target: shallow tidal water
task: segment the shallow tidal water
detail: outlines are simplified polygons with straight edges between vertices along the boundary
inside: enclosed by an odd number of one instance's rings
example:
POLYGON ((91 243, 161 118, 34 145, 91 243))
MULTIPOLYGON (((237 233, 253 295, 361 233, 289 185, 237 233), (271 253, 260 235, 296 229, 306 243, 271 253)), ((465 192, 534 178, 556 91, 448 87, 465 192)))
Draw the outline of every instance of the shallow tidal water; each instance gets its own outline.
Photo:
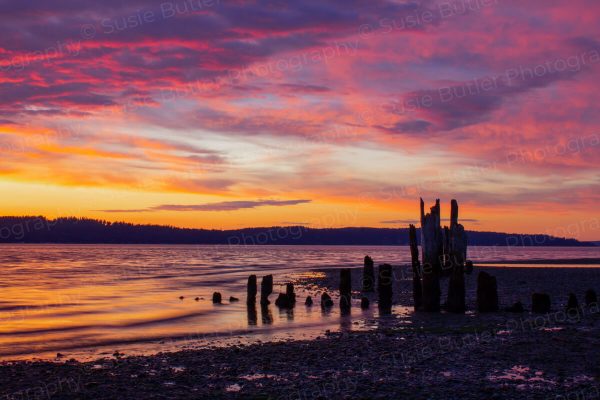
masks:
MULTIPOLYGON (((91 245, 0 245, 0 361, 37 358, 54 359, 59 352, 67 358, 92 359, 119 351, 128 355, 182 349, 265 341, 314 338, 327 331, 367 329, 410 316, 411 308, 409 303, 395 306, 393 316, 380 318, 376 306, 363 312, 356 304, 350 315, 340 315, 338 307, 322 312, 317 297, 324 288, 315 283, 324 275, 323 269, 346 267, 360 267, 364 256, 370 254, 377 263, 408 264, 410 256, 409 247, 329 246, 226 246, 91 245), (265 310, 248 308, 245 301, 247 276, 251 274, 262 275, 273 274, 275 283, 271 303, 287 282, 297 282, 298 305, 292 311, 279 310, 273 303, 265 310), (213 306, 211 298, 214 291, 222 292, 224 303, 213 306), (307 295, 316 299, 313 308, 303 306, 307 295), (240 302, 229 302, 230 295, 239 298, 240 302)), ((600 248, 559 248, 471 247, 469 257, 475 261, 493 261, 502 268, 502 260, 565 259, 600 258, 600 248)), ((534 268, 566 266, 537 264, 534 268)))

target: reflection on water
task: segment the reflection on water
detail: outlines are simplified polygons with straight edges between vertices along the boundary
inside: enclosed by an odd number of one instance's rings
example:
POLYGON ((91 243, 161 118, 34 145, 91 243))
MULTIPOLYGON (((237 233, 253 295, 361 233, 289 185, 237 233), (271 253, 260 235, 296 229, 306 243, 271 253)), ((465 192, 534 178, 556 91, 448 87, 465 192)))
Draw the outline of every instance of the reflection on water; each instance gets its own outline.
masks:
MULTIPOLYGON (((254 247, 219 246, 93 245, 0 245, 0 358, 9 359, 63 353, 70 356, 84 352, 95 354, 124 348, 129 343, 136 344, 138 350, 159 349, 159 345, 189 341, 209 343, 225 340, 247 341, 250 335, 266 340, 317 336, 327 329, 352 329, 354 322, 375 317, 378 313, 373 302, 370 310, 361 311, 357 303, 349 314, 342 316, 337 305, 330 309, 320 309, 318 300, 312 308, 303 305, 307 295, 318 299, 321 293, 319 287, 298 288, 298 302, 294 310, 281 312, 272 306, 259 310, 246 304, 246 285, 249 274, 265 275, 274 274, 273 302, 278 292, 285 292, 285 282, 295 282, 305 277, 322 278, 324 273, 310 271, 318 268, 360 266, 366 253, 374 256, 378 263, 404 264, 410 262, 410 252, 407 247, 311 246, 276 246, 254 247), (214 306, 210 300, 214 291, 220 291, 225 299, 234 296, 243 301, 214 306)), ((600 248, 472 248, 470 256, 474 259, 499 260, 533 258, 575 258, 600 257, 600 248)))

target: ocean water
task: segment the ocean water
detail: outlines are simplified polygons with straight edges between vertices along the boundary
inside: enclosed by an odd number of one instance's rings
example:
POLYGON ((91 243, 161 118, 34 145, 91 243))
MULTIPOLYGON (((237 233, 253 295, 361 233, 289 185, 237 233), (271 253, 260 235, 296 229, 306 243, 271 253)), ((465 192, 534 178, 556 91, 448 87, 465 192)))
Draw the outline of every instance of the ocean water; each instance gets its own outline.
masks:
MULTIPOLYGON (((273 340, 308 338, 323 334, 328 329, 360 329, 363 321, 377 319, 377 310, 355 310, 351 316, 340 315, 336 307, 324 313, 317 304, 310 309, 303 305, 305 296, 319 293, 319 287, 298 287, 299 304, 293 311, 281 311, 273 304, 266 310, 248 308, 245 301, 246 283, 249 274, 263 275, 274 274, 275 286, 271 302, 287 282, 319 277, 323 268, 361 266, 364 255, 370 254, 377 263, 407 264, 411 253, 407 247, 329 246, 219 246, 97 245, 0 245, 0 360, 54 358, 59 351, 68 358, 89 359, 119 351, 130 355, 185 348, 273 340), (224 304, 214 306, 210 300, 214 291, 222 292, 224 304), (230 295, 239 298, 239 302, 228 302, 230 295)), ((468 256, 475 261, 494 261, 500 265, 507 260, 600 258, 600 248, 512 248, 472 247, 468 256)), ((410 307, 397 307, 398 313, 410 313, 410 307)), ((534 267, 557 267, 543 264, 534 267)))

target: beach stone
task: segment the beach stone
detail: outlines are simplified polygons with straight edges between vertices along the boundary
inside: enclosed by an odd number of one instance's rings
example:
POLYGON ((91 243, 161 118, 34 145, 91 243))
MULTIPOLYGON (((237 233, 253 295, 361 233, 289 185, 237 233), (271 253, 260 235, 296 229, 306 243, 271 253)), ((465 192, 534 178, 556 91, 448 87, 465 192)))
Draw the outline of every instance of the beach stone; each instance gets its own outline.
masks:
POLYGON ((523 313, 525 310, 523 304, 519 301, 513 305, 504 309, 508 312, 517 313, 523 313))
POLYGON ((221 293, 217 292, 214 292, 212 298, 212 302, 215 304, 220 304, 222 301, 222 297, 221 293))
POLYGON ((567 311, 574 311, 578 310, 579 306, 577 298, 575 294, 573 293, 569 293, 569 295, 566 308, 567 311))
POLYGON ((597 295, 595 291, 596 290, 590 289, 586 291, 585 296, 585 302, 586 306, 596 305, 598 301, 597 299, 597 295))
POLYGON ((312 306, 313 304, 313 300, 311 296, 308 296, 305 301, 305 305, 308 306, 312 306))
POLYGON ((375 282, 374 263, 373 259, 368 255, 364 257, 363 278, 363 285, 362 290, 365 292, 373 292, 375 287, 375 282))
POLYGON ((362 297, 361 300, 361 309, 368 309, 370 305, 370 302, 368 298, 366 297, 362 297))
POLYGON ((340 284, 339 288, 340 292, 340 307, 346 309, 351 307, 351 271, 348 267, 340 270, 340 284))
POLYGON ((239 300, 240 299, 233 296, 230 296, 229 301, 232 302, 238 302, 239 300))
POLYGON ((484 271, 480 271, 477 280, 477 310, 480 312, 495 312, 499 310, 498 303, 497 281, 495 277, 484 271))
POLYGON ((390 311, 391 309, 393 292, 392 291, 393 276, 392 273, 392 266, 389 264, 384 264, 379 266, 378 283, 378 291, 379 307, 380 309, 390 311))
POLYGON ((256 301, 257 289, 257 276, 255 275, 250 275, 248 279, 247 288, 247 303, 253 303, 256 301))
POLYGON ((325 293, 322 294, 321 299, 321 307, 326 308, 331 307, 335 304, 334 303, 330 295, 325 292, 325 293))
POLYGON ((551 303, 550 296, 545 293, 532 293, 532 313, 546 313, 550 312, 551 308, 551 303))

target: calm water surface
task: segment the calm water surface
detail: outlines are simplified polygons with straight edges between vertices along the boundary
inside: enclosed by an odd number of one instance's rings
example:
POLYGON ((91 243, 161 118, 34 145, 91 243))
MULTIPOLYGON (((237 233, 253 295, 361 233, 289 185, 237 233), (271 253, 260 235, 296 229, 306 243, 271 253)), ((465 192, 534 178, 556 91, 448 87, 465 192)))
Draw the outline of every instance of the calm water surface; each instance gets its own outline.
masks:
MULTIPOLYGON (((408 247, 326 246, 168 246, 146 245, 0 245, 0 359, 51 358, 58 352, 80 359, 93 358, 119 350, 131 354, 212 345, 223 345, 241 342, 315 337, 327 330, 360 329, 367 320, 377 317, 377 311, 354 310, 352 316, 341 316, 336 306, 328 313, 323 313, 319 307, 307 308, 302 304, 309 292, 314 295, 318 288, 299 288, 299 305, 291 312, 280 311, 272 304, 266 312, 248 310, 244 301, 248 274, 275 274, 275 295, 285 283, 320 274, 312 271, 325 267, 361 266, 364 255, 369 254, 379 263, 404 264, 409 261, 410 253, 408 247), (210 300, 214 290, 223 293, 224 305, 213 305, 210 300), (241 302, 228 303, 229 296, 239 297, 241 302)), ((543 259, 600 258, 600 248, 504 248, 470 247, 470 259, 487 261, 543 259)), ((409 313, 409 307, 398 307, 395 314, 409 313)))

